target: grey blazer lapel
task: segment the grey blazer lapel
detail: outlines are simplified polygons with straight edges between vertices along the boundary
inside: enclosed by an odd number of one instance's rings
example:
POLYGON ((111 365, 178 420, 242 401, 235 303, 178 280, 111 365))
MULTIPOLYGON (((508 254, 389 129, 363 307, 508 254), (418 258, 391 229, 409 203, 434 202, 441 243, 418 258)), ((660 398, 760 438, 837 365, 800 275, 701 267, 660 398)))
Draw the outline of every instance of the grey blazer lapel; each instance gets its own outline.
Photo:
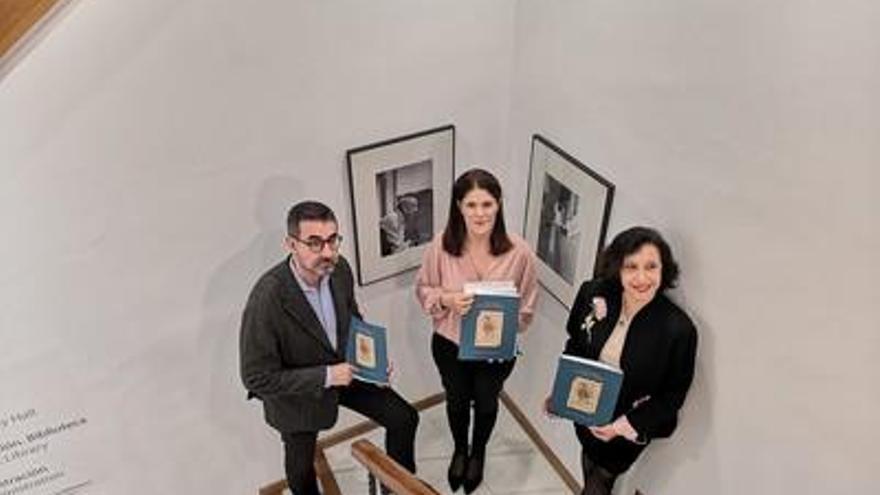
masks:
POLYGON ((319 341, 328 352, 335 354, 336 350, 332 346, 322 325, 319 319, 291 271, 288 257, 288 262, 284 263, 284 277, 287 296, 283 300, 282 304, 286 311, 295 319, 296 319, 307 332, 319 341))

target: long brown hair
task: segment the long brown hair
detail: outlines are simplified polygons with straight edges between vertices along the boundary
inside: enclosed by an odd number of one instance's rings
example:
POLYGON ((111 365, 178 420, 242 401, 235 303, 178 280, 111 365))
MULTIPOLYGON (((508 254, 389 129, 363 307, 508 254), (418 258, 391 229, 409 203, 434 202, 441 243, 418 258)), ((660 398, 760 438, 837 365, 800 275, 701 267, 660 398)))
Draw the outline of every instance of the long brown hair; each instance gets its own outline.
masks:
POLYGON ((498 256, 510 250, 514 246, 507 234, 504 220, 501 185, 494 175, 483 169, 473 168, 460 175, 453 185, 452 195, 447 223, 442 238, 443 249, 448 253, 456 257, 461 256, 467 233, 464 218, 460 210, 459 205, 467 193, 474 189, 482 189, 488 192, 497 202, 499 207, 490 237, 490 251, 493 256, 498 256))

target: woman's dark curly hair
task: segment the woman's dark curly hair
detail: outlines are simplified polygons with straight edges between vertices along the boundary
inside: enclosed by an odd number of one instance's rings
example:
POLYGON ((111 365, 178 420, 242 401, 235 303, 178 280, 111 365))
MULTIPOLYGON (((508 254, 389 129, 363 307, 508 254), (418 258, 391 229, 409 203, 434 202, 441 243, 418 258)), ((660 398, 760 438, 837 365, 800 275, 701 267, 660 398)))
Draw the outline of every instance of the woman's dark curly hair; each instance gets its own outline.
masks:
POLYGON ((620 279, 620 271, 623 264, 624 258, 635 253, 643 246, 647 244, 654 245, 659 251, 661 262, 661 280, 659 290, 663 291, 676 286, 679 273, 679 267, 673 256, 670 248, 659 232, 651 228, 640 226, 636 226, 619 233, 603 251, 599 260, 597 273, 598 277, 618 290, 622 290, 620 279))

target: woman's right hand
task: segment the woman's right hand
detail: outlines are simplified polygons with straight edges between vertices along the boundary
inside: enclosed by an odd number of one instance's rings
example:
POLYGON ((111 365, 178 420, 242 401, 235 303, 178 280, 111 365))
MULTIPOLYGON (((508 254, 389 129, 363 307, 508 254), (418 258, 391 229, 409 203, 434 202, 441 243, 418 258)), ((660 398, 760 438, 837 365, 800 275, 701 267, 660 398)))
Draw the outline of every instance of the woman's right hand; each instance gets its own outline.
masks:
POLYGON ((464 315, 469 311, 473 303, 474 298, 474 294, 466 294, 463 292, 446 292, 441 298, 442 305, 450 309, 455 313, 459 315, 464 315))

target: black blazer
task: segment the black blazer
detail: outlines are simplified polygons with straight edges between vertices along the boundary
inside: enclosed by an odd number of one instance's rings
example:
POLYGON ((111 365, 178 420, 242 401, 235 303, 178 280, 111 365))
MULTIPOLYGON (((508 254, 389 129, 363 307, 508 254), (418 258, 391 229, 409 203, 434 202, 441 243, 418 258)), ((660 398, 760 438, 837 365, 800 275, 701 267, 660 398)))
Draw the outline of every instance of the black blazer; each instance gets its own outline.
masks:
POLYGON ((325 388, 326 366, 344 362, 351 315, 361 316, 354 297, 352 272, 347 262, 342 256, 330 277, 330 284, 337 320, 337 349, 333 349, 319 320, 291 271, 289 258, 273 267, 260 278, 251 292, 243 315, 240 336, 240 364, 241 376, 249 398, 256 397, 262 400, 266 422, 281 432, 315 431, 332 427, 338 417, 338 391, 333 388, 325 388))
MULTIPOLYGON (((621 366, 624 378, 614 417, 625 414, 631 424, 639 434, 639 441, 671 436, 677 424, 677 414, 683 403, 693 378, 697 339, 696 329, 689 317, 665 295, 658 293, 653 300, 643 307, 631 321, 621 356, 621 366)), ((608 283, 589 281, 582 284, 575 301, 567 323, 568 338, 564 353, 597 360, 620 315, 622 300, 621 290, 608 283), (595 323, 590 332, 582 330, 581 325, 591 309, 593 297, 602 297, 606 300, 607 314, 604 319, 595 323)))

